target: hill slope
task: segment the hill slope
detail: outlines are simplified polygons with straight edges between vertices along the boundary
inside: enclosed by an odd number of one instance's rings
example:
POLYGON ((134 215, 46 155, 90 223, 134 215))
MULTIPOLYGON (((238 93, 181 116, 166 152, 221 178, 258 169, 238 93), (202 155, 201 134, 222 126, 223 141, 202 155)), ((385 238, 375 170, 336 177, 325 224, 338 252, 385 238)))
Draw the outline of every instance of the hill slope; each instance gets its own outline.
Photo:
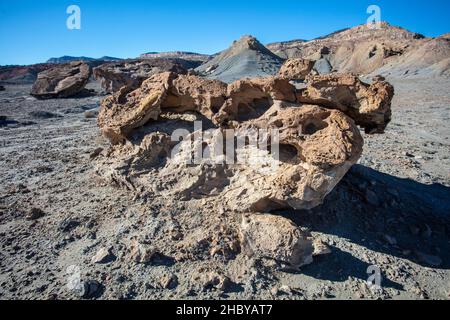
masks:
POLYGON ((446 35, 436 38, 427 38, 420 34, 409 31, 399 27, 392 26, 384 21, 379 29, 371 29, 364 25, 342 30, 323 37, 308 41, 294 41, 270 44, 266 46, 276 54, 284 58, 306 58, 316 60, 322 65, 329 64, 331 70, 342 72, 352 72, 364 75, 379 73, 388 76, 402 77, 421 76, 431 76, 448 75, 448 69, 450 54, 450 41, 446 35))
POLYGON ((217 55, 211 60, 197 68, 196 71, 209 78, 221 80, 225 82, 231 82, 246 77, 253 77, 273 75, 278 72, 284 60, 273 53, 265 47, 255 38, 251 36, 243 36, 242 38, 234 42, 231 47, 217 55))

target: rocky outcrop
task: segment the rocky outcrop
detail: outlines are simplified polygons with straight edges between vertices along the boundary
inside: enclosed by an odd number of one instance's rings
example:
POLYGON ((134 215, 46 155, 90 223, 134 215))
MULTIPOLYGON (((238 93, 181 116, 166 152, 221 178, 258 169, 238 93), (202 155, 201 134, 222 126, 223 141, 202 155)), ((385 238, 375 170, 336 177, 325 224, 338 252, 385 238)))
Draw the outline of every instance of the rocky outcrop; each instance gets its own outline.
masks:
POLYGON ((213 117, 214 111, 220 108, 224 104, 227 87, 224 83, 218 81, 205 79, 193 76, 181 75, 169 72, 154 75, 144 82, 140 88, 130 92, 130 87, 123 87, 116 93, 108 97, 102 101, 98 122, 104 135, 109 138, 112 143, 115 144, 125 141, 127 137, 133 129, 140 127, 147 123, 150 119, 157 120, 163 109, 167 109, 174 112, 179 112, 196 111, 210 119, 213 117))
POLYGON ((67 64, 58 65, 51 68, 38 74, 38 76, 31 90, 31 95, 39 99, 60 98, 65 98, 77 95, 83 90, 88 81, 91 74, 91 69, 88 64, 81 62, 72 62, 67 64))
POLYGON ((382 133, 391 119, 391 102, 394 95, 394 88, 381 77, 375 77, 373 83, 370 85, 363 82, 356 76, 349 74, 334 74, 311 76, 307 77, 307 88, 301 90, 297 97, 300 102, 320 105, 329 108, 338 109, 354 119, 357 124, 364 128, 367 133, 382 133))
POLYGON ((250 257, 265 258, 273 259, 290 267, 297 268, 312 263, 312 259, 313 247, 312 238, 309 232, 299 228, 291 221, 285 218, 278 216, 266 214, 250 214, 243 217, 240 229, 240 233, 241 247, 243 252, 250 257))
MULTIPOLYGON (((228 85, 219 81, 167 72, 155 75, 143 82, 139 89, 129 92, 125 87, 102 101, 98 121, 103 133, 115 145, 107 158, 101 158, 99 172, 110 180, 134 190, 184 199, 217 197, 228 208, 241 212, 260 212, 283 208, 308 209, 319 205, 361 155, 363 143, 360 133, 353 120, 340 110, 341 98, 339 89, 330 100, 336 104, 328 106, 321 100, 314 103, 298 103, 299 94, 289 80, 275 77, 240 80, 228 85), (193 120, 202 120, 207 130, 202 133, 194 127, 193 120), (256 144, 238 141, 253 139, 251 135, 255 132, 263 132, 256 144), (274 141, 278 149, 266 146, 274 141), (231 146, 223 143, 232 140, 231 146)), ((355 94, 362 99, 366 93, 353 93, 354 87, 343 91, 355 94)), ((330 88, 334 88, 334 82, 329 78, 329 84, 330 88)))
POLYGON ((288 59, 282 66, 278 74, 280 77, 292 80, 305 80, 306 76, 312 71, 315 62, 312 60, 302 59, 296 58, 298 59, 288 59))
POLYGON ((95 68, 93 72, 96 79, 101 81, 102 88, 107 92, 111 93, 119 91, 123 87, 128 87, 130 91, 136 89, 141 85, 143 81, 156 74, 163 72, 169 71, 181 74, 187 74, 187 69, 178 61, 174 59, 158 59, 147 59, 129 60, 104 64, 95 68))

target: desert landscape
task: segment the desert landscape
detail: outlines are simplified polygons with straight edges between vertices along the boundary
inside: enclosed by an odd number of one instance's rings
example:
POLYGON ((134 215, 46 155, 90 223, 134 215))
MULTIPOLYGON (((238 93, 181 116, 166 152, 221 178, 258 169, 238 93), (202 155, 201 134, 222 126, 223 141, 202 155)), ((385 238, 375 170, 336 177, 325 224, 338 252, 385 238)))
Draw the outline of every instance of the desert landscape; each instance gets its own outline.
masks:
POLYGON ((364 24, 315 39, 263 44, 254 37, 246 34, 215 55, 187 52, 147 52, 134 59, 73 57, 67 56, 28 66, 0 66, 0 299, 287 299, 291 300, 330 299, 450 299, 450 50, 450 34, 432 38, 383 22, 378 29, 364 24), (257 163, 230 163, 202 158, 196 163, 185 162, 197 151, 211 151, 228 130, 242 131, 251 130, 279 130, 279 158, 273 159, 272 153, 246 143, 231 149, 257 163), (197 142, 195 121, 201 121, 204 139, 197 142), (181 128, 185 133, 181 143, 170 138, 181 128), (380 283, 371 286, 370 276, 378 276, 380 283))

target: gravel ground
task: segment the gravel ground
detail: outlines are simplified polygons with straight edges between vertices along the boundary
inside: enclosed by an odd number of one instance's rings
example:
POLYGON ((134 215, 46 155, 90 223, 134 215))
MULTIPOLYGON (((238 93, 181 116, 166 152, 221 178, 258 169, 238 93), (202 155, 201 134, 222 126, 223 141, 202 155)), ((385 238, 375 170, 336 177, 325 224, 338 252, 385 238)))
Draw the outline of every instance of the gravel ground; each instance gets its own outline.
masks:
MULTIPOLYGON (((177 259, 179 243, 200 232, 202 223, 216 207, 199 200, 179 202, 155 198, 135 199, 133 193, 107 184, 95 174, 94 159, 100 148, 107 149, 109 144, 101 136, 92 116, 102 97, 94 96, 71 99, 39 101, 29 96, 30 85, 5 85, 6 90, 0 93, 0 117, 0 141, 0 299, 173 299, 177 298, 264 299, 450 299, 450 125, 450 79, 436 79, 392 81, 396 89, 393 107, 393 121, 384 135, 364 136, 366 141, 364 155, 321 206, 309 211, 284 211, 276 213, 290 218, 300 226, 307 227, 330 248, 331 253, 315 258, 314 262, 298 272, 282 270, 276 262, 250 259, 241 254, 212 256, 208 254, 208 239, 193 238, 196 242, 188 259, 177 259), (137 264, 129 257, 134 239, 143 239, 152 245, 156 253, 148 263, 137 264), (367 285, 368 269, 381 271, 381 288, 374 290, 367 285)), ((90 83, 90 87, 99 91, 97 83, 90 83)), ((226 225, 226 221, 218 221, 218 225, 226 225)))

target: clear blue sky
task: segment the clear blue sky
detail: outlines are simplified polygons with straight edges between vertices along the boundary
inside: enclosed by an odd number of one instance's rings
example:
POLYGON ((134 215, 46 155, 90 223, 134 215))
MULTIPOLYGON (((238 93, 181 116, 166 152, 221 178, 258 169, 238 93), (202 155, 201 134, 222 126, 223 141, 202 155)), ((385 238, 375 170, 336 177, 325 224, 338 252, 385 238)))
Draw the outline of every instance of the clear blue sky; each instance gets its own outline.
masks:
POLYGON ((383 20, 429 36, 436 36, 450 31, 450 0, 431 0, 427 1, 405 0, 327 0, 323 1, 287 0, 208 0, 146 0, 126 1, 110 0, 0 0, 0 65, 9 64, 28 64, 46 61, 49 58, 63 55, 100 57, 106 55, 124 58, 135 57, 144 52, 181 50, 205 53, 215 53, 227 47, 234 40, 245 34, 252 34, 264 43, 296 39, 311 39, 343 28, 365 23, 368 16, 366 9, 371 3, 381 7, 383 20), (66 8, 73 3, 81 8, 81 30, 68 30, 66 26, 66 8))

